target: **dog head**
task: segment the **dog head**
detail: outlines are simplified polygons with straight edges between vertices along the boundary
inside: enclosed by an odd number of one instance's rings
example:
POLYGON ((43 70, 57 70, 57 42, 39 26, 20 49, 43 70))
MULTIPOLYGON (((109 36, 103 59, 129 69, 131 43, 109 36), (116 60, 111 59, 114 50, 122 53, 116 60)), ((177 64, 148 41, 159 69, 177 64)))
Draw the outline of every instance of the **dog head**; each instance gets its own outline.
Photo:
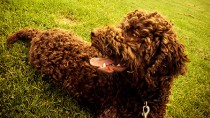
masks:
MULTIPOLYGON (((137 10, 128 14, 122 21, 119 26, 110 26, 98 29, 96 29, 91 32, 92 46, 98 49, 101 54, 106 57, 105 61, 99 59, 101 62, 102 67, 106 67, 106 60, 108 64, 114 65, 115 69, 110 68, 114 71, 121 72, 127 72, 132 73, 133 77, 138 78, 146 78, 148 84, 154 78, 163 76, 168 77, 173 77, 186 72, 186 66, 185 62, 189 60, 184 52, 184 46, 178 42, 176 35, 172 27, 173 25, 169 22, 165 20, 162 16, 157 13, 147 13, 137 10)), ((95 63, 96 61, 91 60, 95 63)))

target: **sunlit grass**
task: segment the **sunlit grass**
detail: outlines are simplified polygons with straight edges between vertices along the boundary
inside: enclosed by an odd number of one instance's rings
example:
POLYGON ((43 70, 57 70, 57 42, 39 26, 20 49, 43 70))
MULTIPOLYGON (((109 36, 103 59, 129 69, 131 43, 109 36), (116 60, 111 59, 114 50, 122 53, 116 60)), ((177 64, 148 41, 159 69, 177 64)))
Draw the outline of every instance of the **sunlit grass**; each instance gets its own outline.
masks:
POLYGON ((11 48, 6 47, 6 38, 9 34, 25 27, 30 27, 42 29, 59 28, 65 29, 73 31, 85 40, 89 41, 90 39, 89 35, 91 30, 98 27, 102 27, 108 25, 115 25, 129 12, 135 9, 139 9, 151 12, 157 11, 167 18, 165 19, 172 21, 175 29, 180 40, 186 47, 186 52, 192 61, 188 64, 188 72, 186 76, 181 76, 175 81, 170 98, 167 111, 167 118, 206 118, 210 117, 210 32, 210 2, 207 0, 190 0, 182 1, 172 0, 168 1, 164 0, 152 0, 148 1, 132 0, 68 0, 1 0, 0 3, 0 117, 77 117, 91 117, 91 113, 86 109, 80 106, 66 93, 43 81, 41 75, 37 74, 35 70, 29 65, 27 58, 29 43, 18 42, 11 48))

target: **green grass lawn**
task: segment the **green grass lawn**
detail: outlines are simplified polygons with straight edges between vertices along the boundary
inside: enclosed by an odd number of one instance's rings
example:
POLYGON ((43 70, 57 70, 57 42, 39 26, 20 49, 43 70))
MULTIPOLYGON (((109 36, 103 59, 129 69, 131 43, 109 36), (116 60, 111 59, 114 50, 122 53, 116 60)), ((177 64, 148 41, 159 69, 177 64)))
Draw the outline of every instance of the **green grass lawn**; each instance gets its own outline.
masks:
POLYGON ((90 39, 90 31, 94 28, 117 24, 127 13, 136 9, 141 9, 147 11, 157 11, 169 20, 173 22, 176 31, 180 41, 186 46, 186 52, 191 60, 188 64, 188 72, 185 76, 181 76, 175 81, 170 98, 167 111, 167 118, 210 118, 210 0, 187 0, 183 1, 175 0, 0 0, 0 117, 61 117, 80 118, 91 117, 92 115, 88 109, 81 107, 66 93, 53 87, 53 86, 42 80, 41 76, 32 68, 28 62, 27 57, 29 47, 29 43, 17 42, 12 48, 8 48, 5 42, 8 35, 16 31, 25 27, 30 27, 42 29, 59 28, 70 30, 75 32, 89 42, 90 39))

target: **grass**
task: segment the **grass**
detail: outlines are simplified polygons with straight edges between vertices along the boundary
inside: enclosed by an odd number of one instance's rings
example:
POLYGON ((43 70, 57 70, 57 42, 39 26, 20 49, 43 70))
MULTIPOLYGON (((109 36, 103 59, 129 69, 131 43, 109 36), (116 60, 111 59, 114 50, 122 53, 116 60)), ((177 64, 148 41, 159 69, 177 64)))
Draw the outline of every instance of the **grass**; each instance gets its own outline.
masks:
POLYGON ((30 27, 42 29, 59 28, 71 30, 75 32, 86 40, 90 40, 89 35, 91 30, 97 27, 101 27, 107 25, 112 25, 116 24, 129 12, 135 9, 141 9, 147 11, 157 11, 173 22, 175 29, 180 40, 186 47, 186 52, 192 61, 188 65, 188 72, 186 76, 181 76, 175 81, 170 98, 167 111, 167 118, 210 118, 210 31, 210 1, 204 0, 185 0, 187 1, 172 0, 168 1, 164 0, 152 0, 148 1, 132 0, 90 0, 31 0, 1 0, 0 3, 0 117, 67 117, 76 118, 93 117, 89 110, 79 106, 67 93, 55 88, 42 80, 41 75, 37 74, 35 70, 29 65, 27 58, 29 44, 20 42, 16 43, 13 48, 8 48, 5 42, 8 35, 16 31, 25 27, 30 27))

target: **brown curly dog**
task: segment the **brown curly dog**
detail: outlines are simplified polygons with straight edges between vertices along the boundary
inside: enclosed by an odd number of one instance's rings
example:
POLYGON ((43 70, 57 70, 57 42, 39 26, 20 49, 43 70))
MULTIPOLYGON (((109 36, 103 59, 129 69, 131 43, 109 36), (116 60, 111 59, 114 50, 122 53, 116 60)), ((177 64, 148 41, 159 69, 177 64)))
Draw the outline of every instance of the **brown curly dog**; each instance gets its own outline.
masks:
POLYGON ((59 29, 43 31, 32 29, 25 29, 18 31, 10 36, 7 40, 8 45, 10 45, 19 39, 31 40, 31 45, 29 53, 29 61, 35 68, 50 79, 56 85, 66 90, 79 101, 86 104, 96 112, 96 117, 101 118, 135 118, 146 117, 147 114, 149 118, 161 118, 165 117, 166 107, 170 93, 170 89, 174 79, 180 74, 184 74, 186 71, 186 64, 189 60, 184 52, 184 46, 178 42, 176 35, 172 28, 172 24, 168 22, 161 16, 157 13, 148 13, 137 10, 127 15, 118 26, 111 26, 93 30, 91 33, 92 45, 84 41, 72 33, 59 29))

